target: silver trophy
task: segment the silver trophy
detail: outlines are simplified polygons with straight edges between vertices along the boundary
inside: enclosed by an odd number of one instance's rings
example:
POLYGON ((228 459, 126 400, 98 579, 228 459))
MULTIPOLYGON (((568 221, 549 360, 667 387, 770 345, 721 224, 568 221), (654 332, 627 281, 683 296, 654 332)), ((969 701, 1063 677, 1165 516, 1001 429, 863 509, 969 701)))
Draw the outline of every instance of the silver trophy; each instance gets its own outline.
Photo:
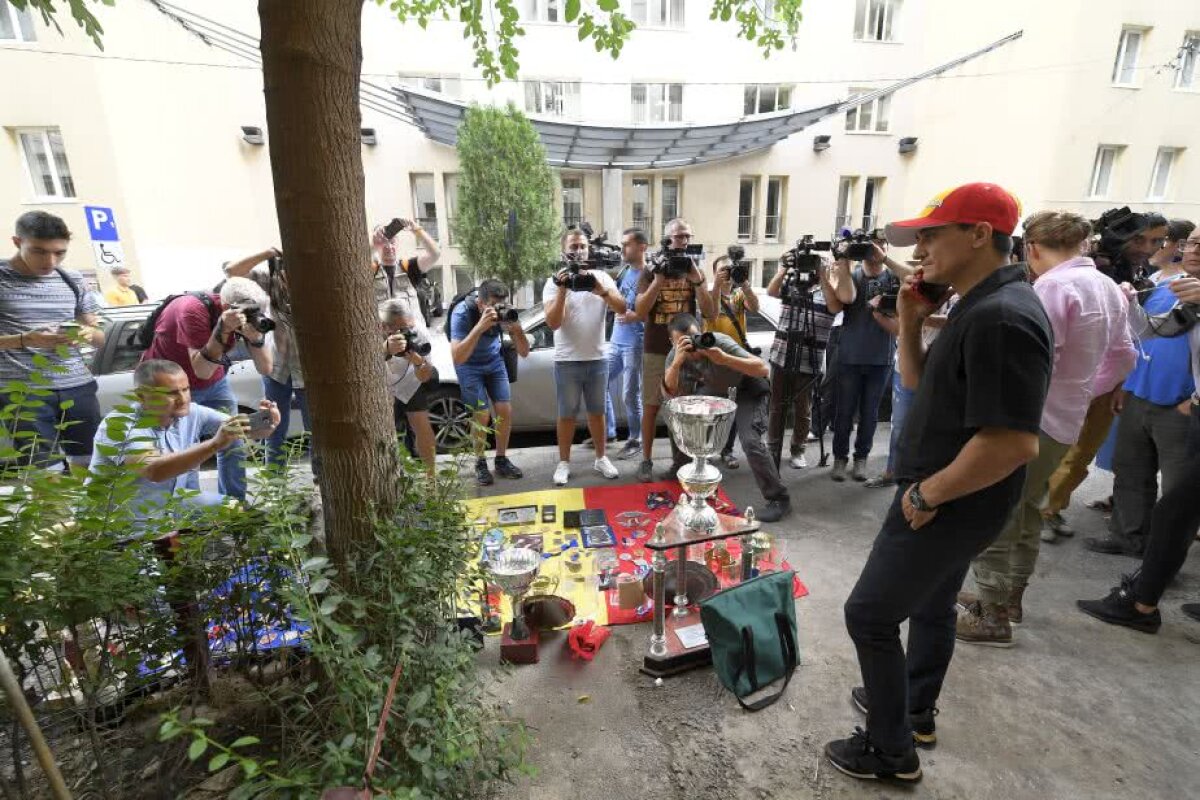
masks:
POLYGON ((707 459, 720 453, 735 419, 736 407, 734 400, 709 396, 685 396, 670 400, 668 404, 668 423, 677 446, 694 460, 679 469, 677 476, 689 498, 688 504, 677 509, 681 520, 688 529, 696 531, 710 531, 717 527, 718 520, 716 512, 708 505, 707 500, 718 488, 722 475, 707 459))
POLYGON ((501 550, 489 562, 489 569, 495 581, 509 597, 513 613, 513 620, 509 635, 512 640, 525 640, 531 636, 523 616, 521 601, 529 589, 540 567, 541 555, 531 548, 518 547, 501 550))

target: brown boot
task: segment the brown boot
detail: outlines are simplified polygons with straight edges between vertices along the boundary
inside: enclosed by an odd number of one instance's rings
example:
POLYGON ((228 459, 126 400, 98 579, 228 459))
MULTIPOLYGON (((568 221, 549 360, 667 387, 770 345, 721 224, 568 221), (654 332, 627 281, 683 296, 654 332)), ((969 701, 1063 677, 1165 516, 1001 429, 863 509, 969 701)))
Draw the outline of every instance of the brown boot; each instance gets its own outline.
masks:
POLYGON ((1008 620, 1011 625, 1015 626, 1020 625, 1023 621, 1023 609, 1022 604, 1025 587, 1014 587, 1010 593, 1007 608, 1008 620))
POLYGON ((1013 643, 1012 631, 1008 618, 1007 607, 999 604, 983 604, 978 601, 959 613, 956 625, 956 637, 960 642, 1003 648, 1011 647, 1013 643))
POLYGON ((965 609, 977 603, 979 599, 977 595, 966 590, 961 590, 957 596, 956 603, 961 609, 965 609))

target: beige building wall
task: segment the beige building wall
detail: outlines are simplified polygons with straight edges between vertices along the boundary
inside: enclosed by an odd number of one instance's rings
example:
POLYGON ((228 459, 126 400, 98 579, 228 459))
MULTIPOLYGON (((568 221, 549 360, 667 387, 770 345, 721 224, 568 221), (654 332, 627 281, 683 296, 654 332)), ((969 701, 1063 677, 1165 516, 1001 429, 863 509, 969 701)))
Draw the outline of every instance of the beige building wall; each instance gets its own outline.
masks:
MULTIPOLYGON (((634 179, 651 179, 653 239, 662 235, 661 180, 675 177, 681 184, 680 211, 714 255, 741 238, 758 282, 765 268, 804 233, 826 239, 834 229, 841 178, 855 178, 850 210, 860 224, 867 179, 881 179, 874 212, 880 221, 914 213, 937 191, 968 180, 995 180, 1014 190, 1028 210, 1050 206, 1093 212, 1124 203, 1200 220, 1200 154, 1192 152, 1200 95, 1172 88, 1174 73, 1168 66, 1188 30, 1200 30, 1200 3, 1109 0, 985 4, 938 0, 904 0, 893 43, 854 42, 856 0, 807 0, 797 45, 765 60, 728 25, 708 21, 709 2, 687 3, 685 28, 637 30, 618 61, 578 45, 572 26, 530 22, 520 47, 523 78, 581 80, 578 120, 620 125, 631 122, 630 82, 683 83, 682 123, 722 123, 741 117, 743 84, 790 84, 793 108, 808 108, 845 98, 853 88, 874 88, 956 57, 1023 27, 1025 37, 985 57, 894 95, 887 132, 847 132, 843 116, 832 117, 762 152, 684 170, 621 173, 622 226, 631 223, 634 179), (1145 27, 1137 88, 1115 88, 1110 77, 1122 25, 1145 27), (1121 145, 1107 198, 1089 198, 1087 192, 1098 144, 1121 145), (1180 147, 1165 200, 1148 202, 1145 197, 1158 147, 1180 147), (780 235, 766 238, 766 191, 771 177, 785 179, 780 235), (742 178, 757 179, 756 220, 748 236, 739 237, 739 191, 742 178), (916 153, 898 153, 901 136, 919 138, 916 153), (814 153, 813 137, 829 135, 830 148, 814 153)), ((221 261, 278 244, 267 140, 262 147, 244 142, 240 126, 266 127, 260 72, 244 60, 209 46, 144 2, 96 8, 107 31, 103 55, 68 23, 62 36, 37 22, 37 42, 0 46, 0 219, 5 224, 29 208, 44 208, 65 217, 77 235, 69 265, 95 269, 83 217, 84 204, 114 208, 127 262, 153 296, 206 286, 219 281, 221 261), (16 132, 25 126, 61 129, 78 196, 69 202, 34 202, 16 132)), ((418 129, 364 108, 362 126, 376 129, 377 144, 363 147, 368 224, 414 214, 413 175, 433 176, 445 298, 476 278, 450 239, 447 179, 459 170, 453 149, 428 141, 418 129)), ((392 85, 400 75, 442 76, 448 91, 468 101, 525 103, 523 85, 509 82, 490 90, 473 76, 472 58, 458 23, 432 22, 427 31, 402 26, 383 9, 368 3, 364 9, 364 75, 373 82, 392 85)), ((254 5, 234 0, 187 0, 188 8, 257 36, 254 5)), ((584 216, 602 230, 604 181, 599 170, 573 170, 584 181, 584 216)))

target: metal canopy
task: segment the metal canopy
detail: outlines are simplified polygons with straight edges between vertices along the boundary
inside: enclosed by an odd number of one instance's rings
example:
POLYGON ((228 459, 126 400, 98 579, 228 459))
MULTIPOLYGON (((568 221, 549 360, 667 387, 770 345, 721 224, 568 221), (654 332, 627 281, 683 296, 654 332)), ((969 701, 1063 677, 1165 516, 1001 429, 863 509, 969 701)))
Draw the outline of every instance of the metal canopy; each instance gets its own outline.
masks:
MULTIPOLYGON (((669 125, 609 126, 567 122, 535 116, 529 117, 546 150, 549 163, 559 167, 642 169, 685 167, 742 156, 762 150, 820 121, 966 63, 1021 37, 1024 31, 1018 31, 983 48, 917 75, 894 83, 881 89, 843 101, 801 111, 781 111, 714 125, 669 125)), ((432 140, 450 146, 456 146, 458 128, 469 105, 438 93, 406 87, 397 87, 391 90, 417 126, 432 140)))

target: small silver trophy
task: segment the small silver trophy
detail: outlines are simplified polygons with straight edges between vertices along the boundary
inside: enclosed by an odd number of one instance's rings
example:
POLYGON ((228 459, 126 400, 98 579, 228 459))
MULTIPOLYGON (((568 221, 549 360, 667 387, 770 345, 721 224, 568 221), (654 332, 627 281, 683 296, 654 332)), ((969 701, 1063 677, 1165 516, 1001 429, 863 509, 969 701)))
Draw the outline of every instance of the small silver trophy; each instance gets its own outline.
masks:
POLYGON ((668 421, 671 432, 680 450, 693 458, 693 462, 680 468, 676 475, 689 497, 688 505, 676 508, 681 519, 688 529, 696 531, 710 531, 716 528, 718 521, 716 512, 708 505, 707 500, 718 488, 722 475, 707 459, 720 453, 734 422, 737 407, 733 400, 718 397, 693 395, 675 398, 668 402, 668 421))
POLYGON ((522 613, 522 599, 529 589, 540 567, 541 555, 531 548, 518 547, 501 550, 489 562, 489 569, 493 576, 494 580, 509 597, 513 613, 513 621, 510 629, 506 633, 508 637, 515 641, 529 640, 531 636, 522 613))

